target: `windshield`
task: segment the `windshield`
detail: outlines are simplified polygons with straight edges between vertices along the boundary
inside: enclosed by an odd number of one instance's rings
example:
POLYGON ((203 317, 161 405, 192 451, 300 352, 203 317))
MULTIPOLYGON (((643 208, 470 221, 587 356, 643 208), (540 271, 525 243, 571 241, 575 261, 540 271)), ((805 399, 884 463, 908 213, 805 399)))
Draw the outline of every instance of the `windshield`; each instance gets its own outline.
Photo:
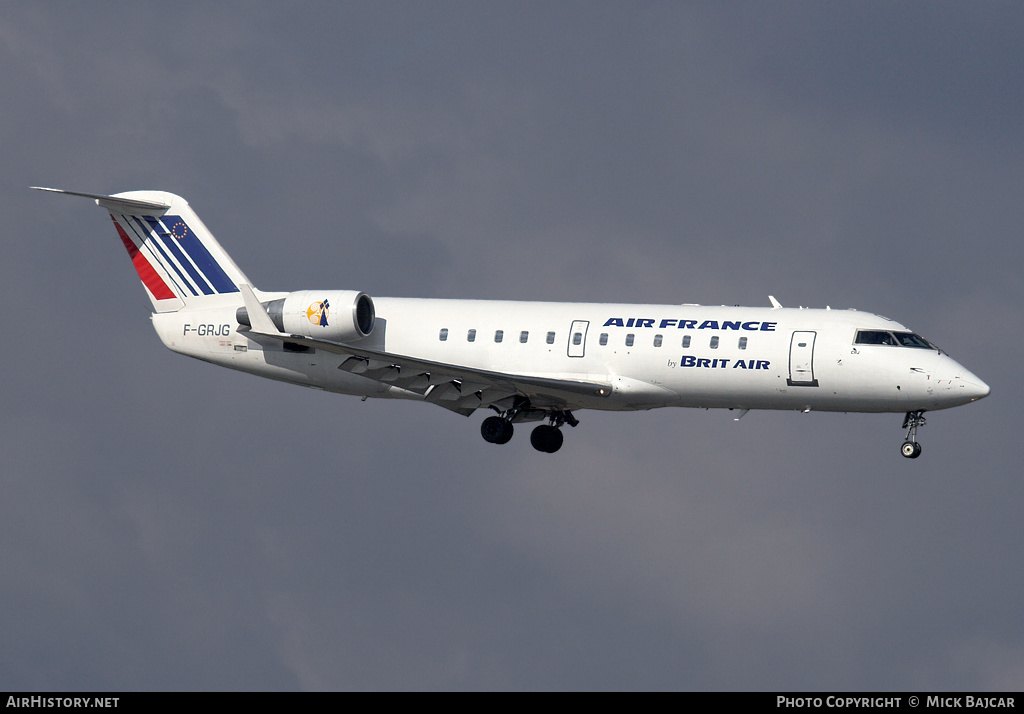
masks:
POLYGON ((894 334, 896 338, 902 346, 929 349, 937 349, 935 346, 923 338, 916 334, 908 332, 898 332, 894 334))
POLYGON ((878 330, 860 330, 856 332, 855 344, 899 346, 922 349, 939 350, 936 346, 915 333, 909 332, 893 332, 878 330))

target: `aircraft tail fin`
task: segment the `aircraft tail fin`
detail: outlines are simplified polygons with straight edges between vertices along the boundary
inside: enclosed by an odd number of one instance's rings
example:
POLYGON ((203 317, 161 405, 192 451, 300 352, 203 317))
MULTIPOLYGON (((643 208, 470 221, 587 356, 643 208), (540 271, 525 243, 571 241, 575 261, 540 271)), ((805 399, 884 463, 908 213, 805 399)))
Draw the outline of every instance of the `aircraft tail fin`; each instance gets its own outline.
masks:
POLYGON ((239 285, 251 283, 229 256, 183 198, 170 193, 157 191, 133 191, 108 196, 37 187, 42 190, 91 198, 110 213, 116 230, 157 313, 176 311, 187 305, 239 301, 239 285))

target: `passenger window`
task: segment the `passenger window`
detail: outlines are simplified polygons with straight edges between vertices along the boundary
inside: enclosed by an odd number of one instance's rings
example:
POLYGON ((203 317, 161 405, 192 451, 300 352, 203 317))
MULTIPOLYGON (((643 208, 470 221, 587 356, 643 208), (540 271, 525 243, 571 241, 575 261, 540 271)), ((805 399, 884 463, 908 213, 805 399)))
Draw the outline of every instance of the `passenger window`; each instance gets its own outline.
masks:
POLYGON ((579 346, 582 341, 582 333, 578 332, 573 334, 572 342, 574 346, 579 346))
POLYGON ((443 341, 447 341, 448 337, 448 328, 441 328, 439 335, 439 340, 443 342, 443 341))
POLYGON ((528 342, 529 332, 527 331, 521 331, 520 336, 520 343, 524 343, 524 344, 528 342))
POLYGON ((471 342, 475 342, 476 336, 476 329, 469 329, 467 335, 467 341, 473 343, 471 342))
POLYGON ((634 339, 635 335, 631 333, 626 335, 626 338, 625 343, 627 347, 631 347, 634 343, 634 339))
POLYGON ((653 343, 654 347, 661 347, 663 342, 663 336, 659 334, 660 335, 655 335, 653 343))
POLYGON ((599 344, 602 346, 606 346, 608 342, 608 333, 601 333, 599 339, 599 344))
POLYGON ((740 350, 745 350, 747 347, 748 338, 744 336, 745 337, 740 337, 739 340, 738 346, 740 350))
POLYGON ((717 336, 713 336, 712 338, 711 336, 710 347, 712 349, 717 349, 719 345, 719 337, 717 336))
POLYGON ((687 335, 683 337, 682 342, 682 347, 688 349, 690 346, 691 340, 691 336, 687 335))
POLYGON ((550 345, 554 343, 555 339, 555 332, 551 331, 549 331, 546 336, 546 343, 550 345))
POLYGON ((503 330, 496 330, 494 338, 495 343, 501 343, 503 340, 503 330))

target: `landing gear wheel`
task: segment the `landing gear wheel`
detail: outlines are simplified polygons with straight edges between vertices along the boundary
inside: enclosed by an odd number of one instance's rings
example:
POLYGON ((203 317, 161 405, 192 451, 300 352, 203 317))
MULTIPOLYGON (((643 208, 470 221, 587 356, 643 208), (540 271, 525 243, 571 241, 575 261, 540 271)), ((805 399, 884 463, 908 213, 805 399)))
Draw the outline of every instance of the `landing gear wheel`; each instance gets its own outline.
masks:
POLYGON ((926 421, 923 410, 922 411, 907 412, 903 424, 903 428, 907 429, 905 440, 901 447, 901 452, 904 457, 909 458, 915 458, 919 457, 922 451, 922 447, 916 440, 918 428, 925 425, 926 421))
POLYGON ((498 416, 491 416, 484 420, 481 425, 481 434, 485 441, 496 444, 505 444, 512 438, 513 432, 513 427, 511 423, 498 416))
POLYGON ((505 421, 502 434, 495 443, 498 444, 507 444, 511 439, 514 432, 514 428, 511 422, 505 421))
POLYGON ((901 451, 902 455, 907 458, 917 458, 922 453, 922 448, 919 443, 911 441, 906 441, 902 444, 901 451))
POLYGON ((542 424, 534 429, 531 434, 531 443, 533 447, 539 451, 547 453, 553 453, 557 451, 561 448, 563 441, 563 436, 560 430, 556 427, 552 425, 542 424))

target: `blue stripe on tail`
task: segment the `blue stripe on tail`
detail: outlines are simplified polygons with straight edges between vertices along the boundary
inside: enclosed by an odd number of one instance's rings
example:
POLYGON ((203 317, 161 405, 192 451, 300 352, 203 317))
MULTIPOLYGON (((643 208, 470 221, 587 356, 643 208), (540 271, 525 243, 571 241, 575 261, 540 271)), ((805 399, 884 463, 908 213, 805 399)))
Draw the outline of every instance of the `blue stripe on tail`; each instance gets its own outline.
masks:
POLYGON ((169 243, 177 242, 185 251, 213 287, 219 293, 232 293, 239 292, 238 288, 201 242, 196 235, 179 216, 166 215, 161 219, 170 236, 169 243))
POLYGON ((159 261, 170 279, 178 290, 177 294, 197 296, 198 291, 185 276, 177 263, 168 254, 165 248, 154 236, 145 223, 140 217, 122 215, 123 224, 127 226, 139 240, 139 245, 148 244, 158 256, 159 261))
POLYGON ((176 241, 170 239, 161 233, 167 234, 164 228, 153 216, 143 216, 142 218, 148 223, 152 232, 151 239, 162 244, 168 250, 191 277, 194 283, 204 295, 211 295, 215 292, 197 269, 184 254, 176 241))

